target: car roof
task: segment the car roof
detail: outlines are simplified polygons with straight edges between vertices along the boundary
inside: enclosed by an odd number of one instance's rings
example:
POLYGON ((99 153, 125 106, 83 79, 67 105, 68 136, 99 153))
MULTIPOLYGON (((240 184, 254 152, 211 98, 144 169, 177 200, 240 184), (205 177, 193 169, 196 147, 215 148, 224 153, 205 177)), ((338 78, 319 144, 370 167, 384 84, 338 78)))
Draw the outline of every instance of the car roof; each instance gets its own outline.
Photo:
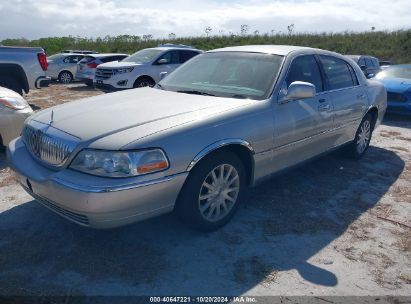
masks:
POLYGON ((239 46, 216 49, 207 52, 239 52, 260 53, 278 55, 286 56, 291 53, 296 52, 306 53, 309 51, 316 53, 331 54, 335 55, 336 53, 320 49, 306 47, 289 45, 248 45, 244 46, 239 46))
POLYGON ((159 47, 154 47, 149 49, 155 49, 167 51, 168 50, 186 50, 197 51, 201 52, 202 51, 195 48, 186 47, 182 46, 183 47, 173 46, 157 46, 159 47))
POLYGON ((98 54, 85 54, 86 57, 103 58, 103 57, 114 56, 129 56, 128 54, 118 53, 100 53, 98 54))
POLYGON ((370 58, 377 59, 376 57, 369 55, 343 55, 348 57, 349 57, 349 58, 358 60, 362 57, 366 58, 370 58))

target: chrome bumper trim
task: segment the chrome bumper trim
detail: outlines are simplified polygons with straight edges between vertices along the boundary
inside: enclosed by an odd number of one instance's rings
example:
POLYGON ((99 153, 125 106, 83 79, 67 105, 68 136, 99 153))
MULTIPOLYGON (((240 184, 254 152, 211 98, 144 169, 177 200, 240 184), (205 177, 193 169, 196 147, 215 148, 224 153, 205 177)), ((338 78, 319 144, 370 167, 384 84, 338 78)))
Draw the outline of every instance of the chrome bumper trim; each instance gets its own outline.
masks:
POLYGON ((75 190, 82 192, 93 193, 103 193, 123 191, 137 188, 149 186, 167 182, 172 180, 176 177, 180 175, 187 174, 187 172, 182 172, 184 173, 180 173, 160 178, 148 181, 140 182, 133 183, 115 186, 109 186, 105 187, 99 186, 86 186, 80 185, 70 182, 57 178, 51 179, 58 184, 70 189, 75 190))

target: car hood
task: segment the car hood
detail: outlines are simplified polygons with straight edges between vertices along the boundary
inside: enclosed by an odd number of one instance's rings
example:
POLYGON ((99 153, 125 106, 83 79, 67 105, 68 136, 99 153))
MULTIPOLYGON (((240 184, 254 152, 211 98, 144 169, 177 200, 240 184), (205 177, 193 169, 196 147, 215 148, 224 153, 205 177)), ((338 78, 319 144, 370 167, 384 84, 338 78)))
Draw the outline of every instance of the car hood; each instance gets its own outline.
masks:
POLYGON ((131 67, 142 66, 143 64, 131 62, 122 62, 114 61, 116 62, 111 62, 105 63, 98 65, 98 68, 124 68, 131 67))
POLYGON ((73 102, 47 109, 36 113, 31 119, 51 126, 74 136, 85 142, 92 142, 107 136, 133 128, 133 141, 173 127, 217 115, 223 112, 245 106, 256 101, 250 100, 234 99, 178 93, 151 88, 140 88, 136 89, 102 95, 73 102))
POLYGON ((399 93, 402 92, 406 91, 411 88, 411 81, 410 79, 402 78, 391 78, 387 79, 382 79, 380 80, 383 84, 386 89, 390 91, 399 92, 399 93))

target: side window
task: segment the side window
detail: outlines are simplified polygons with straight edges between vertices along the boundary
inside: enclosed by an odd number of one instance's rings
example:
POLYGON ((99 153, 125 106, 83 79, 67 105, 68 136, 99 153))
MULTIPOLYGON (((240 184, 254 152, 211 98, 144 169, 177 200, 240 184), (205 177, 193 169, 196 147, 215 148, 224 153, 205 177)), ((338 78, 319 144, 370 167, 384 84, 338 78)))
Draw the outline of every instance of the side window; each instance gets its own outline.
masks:
POLYGON ((69 57, 64 58, 63 62, 66 63, 70 63, 71 61, 71 56, 67 56, 69 57))
POLYGON ((365 66, 366 65, 365 60, 364 58, 360 58, 358 62, 358 64, 361 68, 361 66, 365 66))
POLYGON ((295 58, 292 63, 286 79, 287 87, 294 81, 299 81, 308 82, 314 84, 316 88, 316 92, 321 92, 324 90, 323 83, 318 64, 314 56, 312 55, 306 55, 295 58))
POLYGON ((351 68, 345 61, 335 57, 330 56, 320 55, 321 60, 324 70, 324 71, 329 83, 330 90, 340 89, 350 87, 356 85, 352 76, 351 68))
POLYGON ((200 53, 193 51, 183 50, 185 51, 179 51, 180 55, 180 63, 183 63, 196 56, 200 53))
POLYGON ((84 57, 82 56, 70 56, 66 57, 63 61, 63 62, 68 63, 77 63, 84 57))
POLYGON ((369 58, 365 58, 367 68, 373 67, 373 64, 371 59, 369 58))
POLYGON ((180 63, 179 52, 177 51, 168 51, 168 52, 161 56, 158 60, 163 59, 167 59, 169 64, 178 64, 180 63))
POLYGON ((107 56, 109 57, 100 58, 100 60, 104 63, 105 63, 117 60, 116 57, 117 56, 107 56))

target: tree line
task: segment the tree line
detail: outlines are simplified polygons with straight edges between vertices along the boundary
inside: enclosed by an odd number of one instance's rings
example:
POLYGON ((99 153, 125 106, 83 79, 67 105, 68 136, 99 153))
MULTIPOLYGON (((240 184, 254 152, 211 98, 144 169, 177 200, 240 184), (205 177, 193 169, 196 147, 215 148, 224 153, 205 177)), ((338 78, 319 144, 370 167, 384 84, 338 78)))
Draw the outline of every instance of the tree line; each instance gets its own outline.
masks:
POLYGON ((363 54, 372 55, 382 59, 391 60, 397 63, 411 63, 411 29, 392 31, 380 31, 354 32, 330 33, 293 33, 294 24, 288 26, 288 32, 274 32, 262 34, 257 30, 250 34, 248 25, 242 25, 240 33, 236 34, 232 33, 226 34, 212 35, 212 30, 209 26, 205 30, 206 35, 201 37, 179 37, 174 33, 170 33, 167 39, 155 39, 149 34, 140 36, 136 35, 123 35, 92 38, 74 37, 52 37, 30 40, 24 38, 14 39, 6 39, 0 42, 5 46, 17 46, 40 47, 44 48, 49 56, 67 49, 95 50, 101 53, 112 52, 126 53, 131 54, 141 49, 157 46, 164 43, 183 44, 192 46, 203 50, 207 50, 229 46, 257 44, 297 45, 325 49, 344 54, 363 54))

